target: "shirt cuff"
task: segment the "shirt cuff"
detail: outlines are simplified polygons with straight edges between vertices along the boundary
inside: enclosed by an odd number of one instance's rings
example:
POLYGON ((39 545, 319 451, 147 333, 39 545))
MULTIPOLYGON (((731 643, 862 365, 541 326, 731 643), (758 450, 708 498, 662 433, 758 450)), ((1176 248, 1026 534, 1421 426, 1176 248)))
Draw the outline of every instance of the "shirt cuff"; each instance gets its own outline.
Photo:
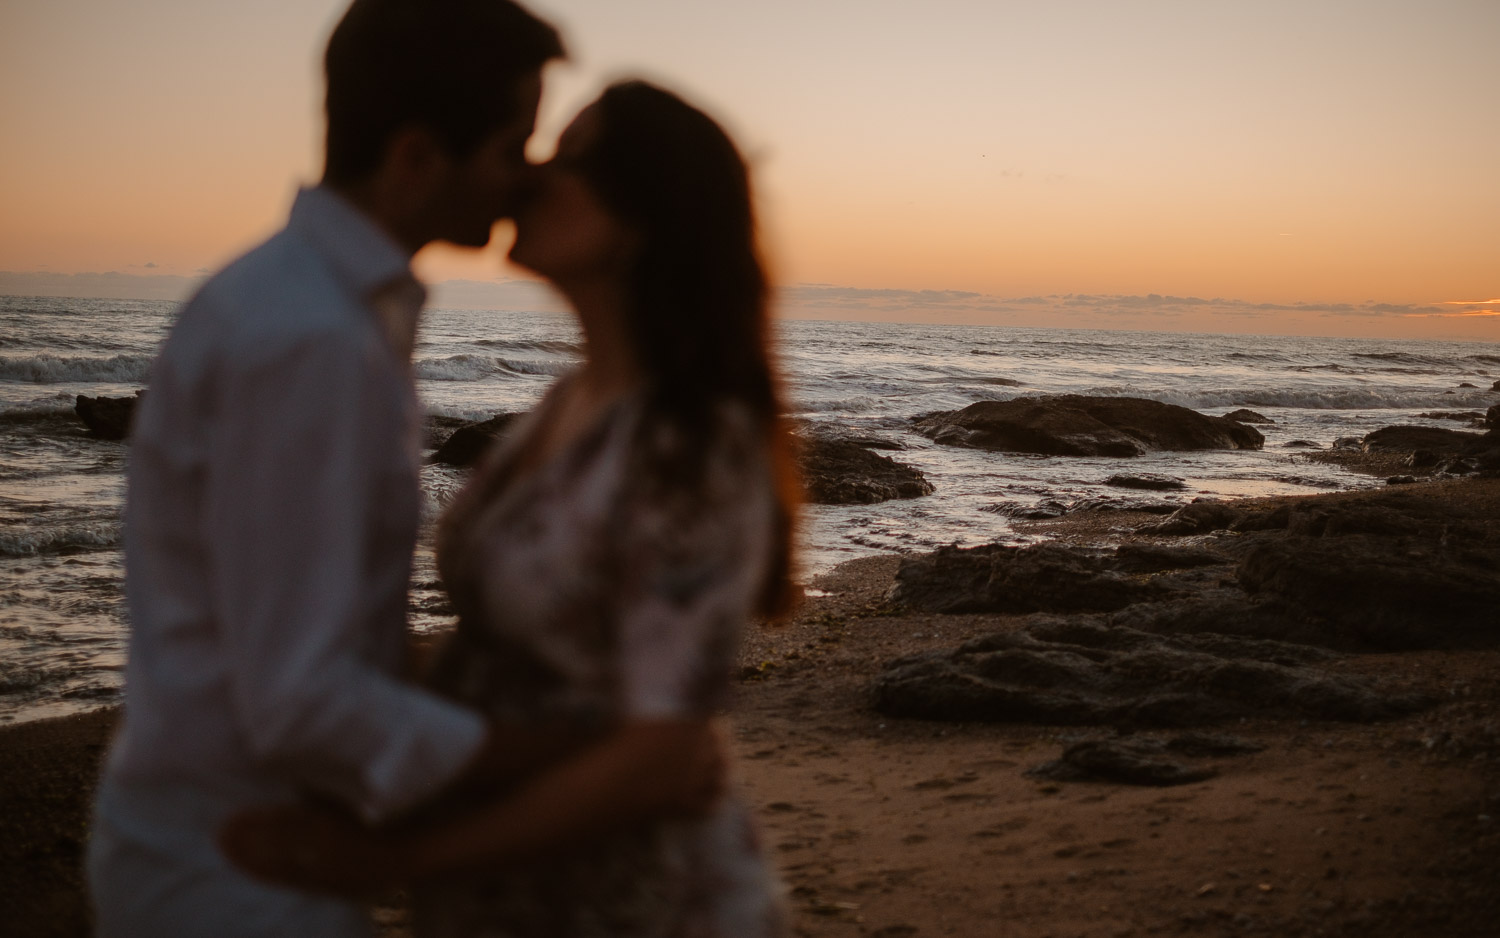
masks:
POLYGON ((480 714, 424 692, 411 694, 408 700, 411 710, 403 716, 403 727, 392 727, 393 737, 379 759, 369 766, 363 799, 355 806, 367 823, 378 823, 431 797, 457 778, 474 759, 488 736, 488 723, 480 714))

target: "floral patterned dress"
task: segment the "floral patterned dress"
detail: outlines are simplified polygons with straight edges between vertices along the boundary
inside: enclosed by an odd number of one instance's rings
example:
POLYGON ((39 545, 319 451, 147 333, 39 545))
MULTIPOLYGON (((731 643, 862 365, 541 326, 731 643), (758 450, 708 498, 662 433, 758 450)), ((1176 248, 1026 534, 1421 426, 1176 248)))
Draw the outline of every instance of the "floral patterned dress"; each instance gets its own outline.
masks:
MULTIPOLYGON (((625 720, 709 715, 725 705, 738 638, 761 590, 774 539, 774 499, 763 439, 745 414, 723 408, 697 485, 674 483, 653 467, 682 441, 670 426, 649 414, 640 399, 626 398, 546 461, 522 471, 517 464, 536 428, 552 418, 569 382, 565 378, 487 460, 449 509, 439 539, 439 565, 461 621, 429 679, 438 690, 505 721, 570 722, 589 730, 625 720)), ((565 857, 425 888, 416 897, 415 931, 422 938, 774 938, 787 934, 780 888, 762 856, 748 809, 738 798, 728 796, 709 818, 661 822, 598 842, 565 857)))

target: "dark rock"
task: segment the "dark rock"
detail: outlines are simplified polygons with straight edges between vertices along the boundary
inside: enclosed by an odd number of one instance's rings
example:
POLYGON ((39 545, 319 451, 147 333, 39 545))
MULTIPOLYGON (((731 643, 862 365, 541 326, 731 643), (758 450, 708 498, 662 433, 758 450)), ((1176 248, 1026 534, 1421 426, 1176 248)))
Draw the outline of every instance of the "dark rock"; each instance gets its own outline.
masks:
POLYGON ((1383 428, 1367 435, 1362 442, 1362 449, 1367 452, 1411 452, 1422 450, 1445 454, 1462 452, 1466 446, 1481 438, 1482 434, 1440 428, 1404 425, 1383 428))
POLYGON ((458 467, 467 467, 472 465, 498 440, 502 437, 510 425, 521 414, 501 414, 485 421, 467 425, 455 430, 428 460, 428 462, 458 467))
POLYGON ((1227 734, 1204 732, 1189 732, 1171 738, 1165 744, 1167 749, 1194 757, 1219 757, 1252 754, 1264 751, 1266 746, 1240 737, 1227 734))
POLYGON ((1177 478, 1153 474, 1127 475, 1113 475, 1103 483, 1108 486, 1133 489, 1163 491, 1180 490, 1187 488, 1185 481, 1177 478))
POLYGON ((890 451, 902 451, 907 449, 906 444, 896 439, 885 436, 852 431, 841 425, 803 421, 798 421, 795 427, 795 431, 798 437, 804 440, 815 440, 825 442, 843 442, 852 443, 867 449, 890 451))
POLYGON ((1496 381, 1492 386, 1491 391, 1500 391, 1500 381, 1496 381))
POLYGON ((1151 544, 1126 544, 1116 548, 1110 568, 1128 574, 1145 574, 1227 564, 1232 561, 1223 554, 1210 550, 1151 544))
POLYGON ((1188 765, 1167 757, 1163 743, 1155 740, 1130 739, 1079 742, 1067 747, 1059 759, 1036 767, 1026 772, 1028 776, 1055 781, 1103 781, 1146 786, 1171 786, 1203 781, 1216 776, 1218 771, 1210 767, 1188 765))
POLYGON ((1349 436, 1345 436, 1336 438, 1331 445, 1334 450, 1361 450, 1363 442, 1361 438, 1349 436))
POLYGON ((916 420, 915 430, 942 444, 1045 455, 1130 457, 1157 450, 1260 449, 1265 439, 1257 430, 1224 418, 1207 416, 1183 407, 1144 399, 1064 395, 1045 397, 1024 397, 1006 401, 982 401, 957 411, 937 413, 916 420))
POLYGON ((990 545, 971 548, 945 547, 931 553, 904 558, 888 598, 893 602, 921 611, 945 613, 1024 613, 1038 611, 1108 611, 1122 608, 1132 603, 1162 598, 1172 592, 1169 588, 1122 573, 1114 551, 1091 551, 1048 543, 1029 547, 990 545))
POLYGON ((1462 382, 1457 386, 1461 389, 1477 389, 1477 385, 1470 382, 1462 382))
POLYGON ((799 466, 808 501, 818 504, 868 504, 899 498, 913 498, 931 494, 935 490, 919 470, 875 453, 850 440, 807 437, 802 442, 799 454, 799 466))
POLYGON ((1179 503, 1171 501, 1147 501, 1137 498, 1122 498, 1107 496, 1090 496, 1073 501, 1068 506, 1068 513, 1135 512, 1163 515, 1168 515, 1174 512, 1180 507, 1179 503))
POLYGON ((1067 503, 1051 500, 1032 505, 1021 505, 1013 503, 997 503, 985 506, 981 510, 1023 521, 1051 520, 1068 514, 1100 512, 1133 512, 1160 515, 1170 515, 1180 507, 1179 503, 1168 501, 1148 501, 1137 498, 1118 498, 1106 496, 1090 496, 1067 503))
MULTIPOLYGON (((1216 635, 1228 640, 1271 640, 1290 643, 1311 643, 1321 646, 1347 646, 1359 644, 1325 623, 1274 597, 1250 597, 1231 580, 1230 585, 1207 589, 1158 602, 1132 605, 1109 615, 1105 621, 1110 625, 1158 634, 1207 636, 1216 635)), ((1312 648, 1302 644, 1286 644, 1286 648, 1312 648)), ((1279 663, 1299 663, 1302 659, 1288 659, 1279 663)))
POLYGON ((1091 623, 1037 617, 1018 631, 981 636, 953 650, 925 652, 893 661, 874 683, 875 708, 891 716, 960 721, 1161 726, 1202 726, 1247 717, 1279 716, 1369 722, 1410 713, 1427 703, 1419 697, 1387 693, 1359 676, 1331 673, 1311 666, 1274 663, 1286 643, 1240 640, 1214 651, 1202 636, 1165 636, 1091 623))
POLYGON ((1500 470, 1500 427, 1477 437, 1467 444, 1459 455, 1449 457, 1438 464, 1437 471, 1452 474, 1461 475, 1479 472, 1492 472, 1500 470))
POLYGON ((1055 500, 1048 501, 1033 505, 1019 505, 1012 503, 1001 503, 985 506, 981 510, 998 514, 1018 520, 1052 520, 1067 514, 1070 507, 1055 500))
POLYGON ((1334 537, 1353 534, 1366 534, 1382 536, 1407 536, 1419 534, 1423 529, 1422 520, 1389 505, 1355 504, 1322 508, 1315 505, 1303 506, 1290 513, 1286 527, 1290 534, 1309 537, 1334 537))
POLYGON ((1017 380, 1000 377, 982 377, 978 379, 979 383, 1005 387, 1020 387, 1024 384, 1017 380))
POLYGON ((1474 459, 1477 470, 1481 472, 1492 472, 1500 470, 1500 442, 1494 446, 1477 452, 1469 458, 1474 459))
POLYGON ((1288 527, 1292 513, 1289 505, 1281 505, 1269 510, 1249 510, 1242 513, 1230 526, 1230 530, 1239 533, 1276 530, 1283 530, 1288 527))
POLYGON ((1493 644, 1500 636, 1500 545, 1466 534, 1460 521, 1439 524, 1396 513, 1383 519, 1376 515, 1350 519, 1336 514, 1327 518, 1318 535, 1289 537, 1256 545, 1236 571, 1239 583, 1250 595, 1274 597, 1320 618, 1358 644, 1393 650, 1493 644), (1384 527, 1389 533, 1362 533, 1384 527))
POLYGON ((891 451, 903 451, 907 449, 906 445, 899 441, 883 437, 859 435, 857 436, 846 436, 841 439, 869 449, 891 451))
POLYGON ((1416 450, 1405 460, 1405 465, 1414 469, 1421 469, 1430 468, 1437 465, 1442 461, 1439 455, 1429 450, 1416 450))
POLYGON ((1313 441, 1303 439, 1299 439, 1286 442, 1282 444, 1283 448, 1301 448, 1322 449, 1321 445, 1313 441))
POLYGON ((1442 420, 1460 422, 1466 422, 1472 425, 1482 425, 1485 420, 1485 415, 1477 411, 1434 411, 1417 414, 1418 419, 1442 420))
POLYGON ((1251 410, 1241 408, 1225 415, 1224 418, 1247 424, 1258 424, 1275 425, 1275 421, 1251 410))
POLYGON ((121 441, 128 439, 136 405, 144 398, 145 390, 135 392, 135 396, 119 398, 76 395, 75 412, 94 437, 106 440, 121 441))
POLYGON ((424 420, 423 435, 425 449, 435 450, 441 447, 453 433, 463 427, 471 425, 473 421, 463 418, 438 415, 427 415, 424 420))
POLYGON ((1492 429, 1500 429, 1500 405, 1492 405, 1487 411, 1484 420, 1485 425, 1492 429))
POLYGON ((1143 533, 1174 536, 1205 533, 1230 528, 1241 516, 1241 512, 1225 504, 1216 502, 1195 502, 1179 509, 1164 521, 1139 529, 1143 533))
MULTIPOLYGON (((1202 502, 1187 506, 1176 517, 1184 532, 1203 533, 1227 526, 1233 534, 1204 540, 1210 546, 1176 547, 1140 540, 1112 551, 1053 544, 1024 547, 948 548, 903 561, 888 598, 917 611, 941 613, 1066 613, 1072 625, 1122 634, 1145 633, 1170 636, 1201 651, 1298 667, 1318 663, 1326 648, 1389 650, 1500 647, 1500 514, 1491 497, 1477 501, 1447 497, 1444 487, 1400 486, 1350 497, 1301 499, 1261 508, 1231 509, 1220 503, 1202 502)), ((1500 460, 1500 447, 1485 451, 1500 460)))
POLYGON ((1415 477, 1408 475, 1389 476, 1385 481, 1389 485, 1404 485, 1413 484, 1417 481, 1415 477))

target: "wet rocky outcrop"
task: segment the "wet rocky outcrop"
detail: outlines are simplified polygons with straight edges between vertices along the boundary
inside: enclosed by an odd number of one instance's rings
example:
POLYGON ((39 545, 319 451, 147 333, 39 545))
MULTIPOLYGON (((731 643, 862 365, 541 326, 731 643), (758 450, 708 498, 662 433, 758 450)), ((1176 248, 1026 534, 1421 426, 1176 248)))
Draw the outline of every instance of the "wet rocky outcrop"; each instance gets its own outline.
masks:
POLYGON ((1208 416, 1187 408, 1141 398, 1059 395, 978 402, 960 410, 927 415, 915 421, 915 430, 941 444, 1042 455, 1131 457, 1161 450, 1260 449, 1265 437, 1253 428, 1228 418, 1208 416))
MULTIPOLYGON (((1388 454, 1407 454, 1403 466, 1414 469, 1456 475, 1500 471, 1500 430, 1493 422, 1500 414, 1500 404, 1485 413, 1481 427, 1491 428, 1485 433, 1406 425, 1386 427, 1368 434, 1361 442, 1361 449, 1367 453, 1388 454)), ((1437 414, 1423 414, 1434 418, 1437 414)))
POLYGON ((1251 597, 1271 596, 1331 625, 1345 640, 1369 647, 1394 650, 1493 644, 1500 636, 1500 547, 1489 545, 1454 545, 1416 531, 1397 534, 1357 533, 1325 533, 1270 541, 1256 547, 1237 568, 1238 582, 1251 597))
POLYGON ((1112 487, 1156 491, 1178 491, 1187 488, 1185 481, 1175 477, 1148 473, 1144 474, 1116 474, 1105 480, 1103 484, 1112 487))
POLYGON ((1365 722, 1413 713, 1428 702, 1419 696, 1388 692, 1368 680, 1316 667, 1332 654, 1306 645, 1212 635, 1160 635, 1090 622, 1038 616, 1014 631, 987 634, 953 649, 925 652, 892 661, 874 683, 874 705, 879 712, 892 716, 951 721, 1020 722, 1054 725, 1113 725, 1123 727, 1186 727, 1211 725, 1247 717, 1277 717, 1365 722))
POLYGON ((817 504, 869 504, 894 499, 914 498, 932 494, 934 489, 918 469, 871 451, 868 441, 808 435, 799 441, 798 462, 807 501, 817 504))
POLYGON ((1053 543, 1024 547, 993 545, 964 549, 952 547, 904 559, 887 598, 898 607, 926 613, 1067 613, 1109 626, 1162 634, 1225 634, 1356 650, 1492 647, 1500 643, 1500 499, 1472 503, 1422 493, 1429 486, 1406 486, 1349 498, 1306 499, 1241 507, 1220 501, 1187 504, 1163 522, 1141 524, 1136 531, 1146 539, 1110 550, 1053 543), (1193 539, 1174 547, 1177 537, 1193 539))
POLYGON ((1124 547, 1112 550, 1090 550, 1053 543, 1022 547, 995 544, 969 548, 947 547, 903 560, 887 599, 895 604, 921 612, 950 613, 1104 612, 1118 610, 1135 603, 1159 600, 1179 592, 1173 585, 1141 576, 1150 573, 1228 562, 1222 555, 1190 548, 1156 547, 1124 547))
POLYGON ((1153 524, 1144 529, 1146 533, 1161 535, 1188 535, 1228 529, 1239 520, 1241 513, 1226 503, 1214 501, 1197 501, 1178 509, 1162 522, 1153 524))
POLYGON ((485 421, 464 425, 451 432, 428 458, 428 462, 462 468, 472 466, 494 443, 500 439, 520 414, 512 413, 502 413, 485 421))
POLYGON ((1275 425, 1275 421, 1252 410, 1241 408, 1224 415, 1224 418, 1247 424, 1275 425))
POLYGON ((1361 443, 1365 452, 1411 452, 1422 450, 1436 453, 1453 454, 1462 452, 1483 436, 1481 434, 1444 428, 1407 425, 1384 427, 1366 435, 1361 443))
POLYGON ((437 450, 458 429, 471 425, 474 421, 463 418, 432 414, 424 416, 423 427, 423 445, 426 450, 437 450))
POLYGON ((93 436, 105 440, 122 441, 128 439, 136 406, 144 398, 145 390, 137 391, 134 397, 93 397, 77 394, 75 402, 75 412, 93 436))
POLYGON ((1487 425, 1486 415, 1477 411, 1433 411, 1420 413, 1416 415, 1419 419, 1442 420, 1467 424, 1473 427, 1483 427, 1487 425))

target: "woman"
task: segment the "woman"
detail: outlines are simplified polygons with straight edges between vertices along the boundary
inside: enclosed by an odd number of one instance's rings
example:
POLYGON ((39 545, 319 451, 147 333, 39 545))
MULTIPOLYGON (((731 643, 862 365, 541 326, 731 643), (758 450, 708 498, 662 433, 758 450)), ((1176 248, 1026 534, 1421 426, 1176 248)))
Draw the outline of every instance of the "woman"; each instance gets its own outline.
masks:
POLYGON ((639 822, 652 778, 679 771, 680 741, 723 707, 740 627, 748 617, 780 610, 788 595, 791 479, 767 348, 766 282, 757 253, 747 172, 732 143, 709 118, 663 90, 633 81, 612 86, 565 130, 553 160, 539 169, 536 196, 520 214, 511 259, 550 280, 572 303, 585 336, 586 358, 482 464, 439 525, 438 561, 461 622, 429 675, 434 687, 507 723, 566 726, 598 734, 598 742, 529 778, 498 801, 406 833, 380 853, 415 880, 416 929, 422 936, 778 936, 786 931, 782 910, 744 805, 727 797, 704 819, 639 822), (538 858, 542 844, 565 845, 538 858))

